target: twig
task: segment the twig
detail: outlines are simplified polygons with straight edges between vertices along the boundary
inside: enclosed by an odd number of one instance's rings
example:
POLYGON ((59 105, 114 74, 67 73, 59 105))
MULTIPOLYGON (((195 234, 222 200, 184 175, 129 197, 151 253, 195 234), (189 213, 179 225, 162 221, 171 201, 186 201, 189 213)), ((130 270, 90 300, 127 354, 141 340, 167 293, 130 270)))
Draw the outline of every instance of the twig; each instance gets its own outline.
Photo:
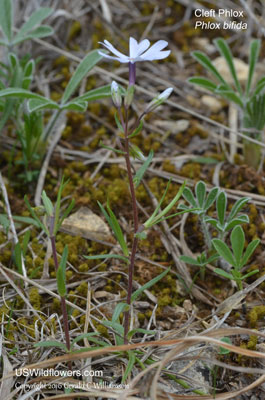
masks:
MULTIPOLYGON (((13 219, 11 210, 9 202, 8 197, 7 191, 5 186, 1 172, 0 173, 0 184, 4 200, 6 206, 6 210, 10 224, 10 226, 13 236, 14 243, 16 244, 19 242, 18 237, 16 231, 15 225, 13 219)), ((22 272, 24 277, 27 277, 27 274, 25 266, 23 254, 21 252, 21 262, 22 272)), ((25 281, 25 286, 26 288, 27 284, 25 281)))

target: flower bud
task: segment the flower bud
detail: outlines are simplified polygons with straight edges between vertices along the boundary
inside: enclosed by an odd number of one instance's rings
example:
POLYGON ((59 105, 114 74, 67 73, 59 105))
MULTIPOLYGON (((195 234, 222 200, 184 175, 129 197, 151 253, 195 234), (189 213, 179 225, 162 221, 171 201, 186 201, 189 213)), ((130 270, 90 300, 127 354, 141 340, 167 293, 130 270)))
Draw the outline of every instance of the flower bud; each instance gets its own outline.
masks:
POLYGON ((118 108, 120 108, 122 103, 122 100, 121 91, 116 81, 112 81, 111 88, 111 94, 114 105, 118 108))
POLYGON ((147 107, 145 113, 152 111, 163 103, 168 99, 171 94, 173 90, 173 88, 168 88, 166 89, 152 100, 147 107))
POLYGON ((135 88, 134 85, 130 85, 127 90, 125 95, 124 102, 124 106, 127 108, 129 108, 131 105, 133 101, 134 96, 134 92, 135 88))

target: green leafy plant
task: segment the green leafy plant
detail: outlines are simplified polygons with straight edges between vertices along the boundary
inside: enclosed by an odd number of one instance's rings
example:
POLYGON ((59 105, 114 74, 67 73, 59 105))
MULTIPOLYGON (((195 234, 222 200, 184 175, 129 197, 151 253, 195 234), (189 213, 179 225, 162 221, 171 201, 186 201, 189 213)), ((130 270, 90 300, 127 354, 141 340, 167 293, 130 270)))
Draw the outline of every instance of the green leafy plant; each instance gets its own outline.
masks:
POLYGON ((195 187, 195 198, 190 188, 186 187, 183 191, 183 195, 184 199, 188 202, 191 207, 195 208, 195 210, 191 210, 186 204, 181 204, 177 207, 180 209, 191 212, 198 215, 199 217, 204 236, 206 245, 210 251, 211 247, 211 238, 205 220, 207 211, 213 204, 216 199, 219 189, 216 187, 211 189, 208 195, 206 195, 206 186, 203 181, 199 181, 195 187))
POLYGON ((108 85, 89 91, 80 96, 73 97, 74 93, 82 80, 89 71, 101 60, 102 56, 95 50, 86 55, 77 68, 65 89, 61 101, 58 103, 39 94, 29 91, 34 78, 36 60, 25 57, 20 60, 15 52, 15 47, 24 41, 48 36, 53 34, 53 29, 46 25, 42 25, 43 20, 47 18, 52 12, 52 8, 40 8, 33 13, 14 35, 15 30, 13 24, 13 5, 12 0, 0 0, 1 13, 0 20, 0 27, 3 37, 0 44, 6 47, 6 60, 0 63, 0 132, 9 120, 13 121, 16 136, 22 151, 22 158, 14 162, 24 167, 24 172, 20 172, 20 177, 27 182, 31 182, 38 177, 40 164, 44 156, 48 139, 61 113, 69 110, 81 112, 85 111, 89 102, 101 99, 110 96, 110 86, 108 85), (46 109, 55 110, 48 124, 44 124, 43 113, 46 109))
MULTIPOLYGON (((191 257, 187 256, 184 255, 180 257, 180 260, 188 264, 193 265, 199 268, 200 277, 203 281, 205 279, 205 275, 206 265, 209 264, 210 264, 217 260, 220 257, 216 254, 215 254, 209 257, 207 257, 206 252, 203 252, 199 255, 198 255, 196 259, 195 259, 191 257)), ((193 280, 195 280, 197 276, 196 274, 193 280)))
POLYGON ((243 153, 245 162, 249 165, 257 169, 261 162, 261 147, 257 144, 249 141, 248 137, 261 141, 263 131, 265 124, 265 101, 264 97, 265 81, 265 77, 263 77, 254 85, 254 79, 255 69, 259 54, 261 45, 260 40, 253 40, 250 45, 248 65, 249 64, 248 76, 245 88, 243 88, 239 81, 233 60, 233 56, 227 43, 224 39, 220 38, 213 41, 216 47, 226 62, 233 80, 233 85, 230 85, 218 71, 207 55, 200 51, 193 51, 192 56, 213 76, 214 80, 203 77, 195 77, 189 78, 189 82, 208 90, 220 96, 233 103, 240 109, 241 127, 246 137, 243 141, 243 153))
MULTIPOLYGON (((198 267, 201 279, 204 280, 205 276, 205 272, 207 264, 214 263, 214 265, 220 256, 213 244, 212 234, 209 226, 215 227, 219 240, 223 243, 228 233, 235 227, 245 223, 249 223, 249 218, 247 214, 241 214, 240 212, 249 200, 249 198, 244 197, 236 201, 233 205, 229 214, 227 211, 227 194, 223 191, 216 187, 212 188, 207 195, 206 185, 203 181, 199 181, 195 187, 195 196, 191 189, 186 187, 183 191, 183 196, 189 205, 181 204, 177 207, 180 209, 185 210, 197 215, 202 229, 207 250, 204 251, 195 258, 184 255, 180 257, 183 262, 198 267), (216 218, 209 216, 209 209, 215 205, 215 210, 216 218)), ((197 273, 194 278, 194 281, 197 277, 197 273)))
POLYGON ((66 284, 66 268, 68 253, 68 249, 67 245, 65 246, 59 263, 56 250, 56 236, 64 220, 69 214, 74 206, 74 200, 72 200, 61 216, 61 207, 62 193, 67 183, 62 179, 58 192, 56 202, 54 205, 48 196, 47 196, 45 191, 42 192, 42 200, 43 204, 42 211, 43 216, 42 221, 38 215, 41 211, 33 209, 25 195, 25 202, 30 212, 38 227, 44 231, 51 242, 52 252, 56 274, 57 287, 61 300, 61 307, 62 311, 66 345, 60 344, 60 347, 66 347, 69 352, 71 348, 69 330, 69 326, 66 302, 67 291, 66 284))
POLYGON ((239 290, 243 290, 242 281, 259 272, 258 268, 242 275, 242 269, 246 266, 249 259, 261 241, 258 238, 250 242, 247 247, 245 253, 243 253, 245 242, 245 237, 244 232, 241 226, 235 226, 230 236, 232 251, 225 242, 219 239, 213 239, 212 241, 213 245, 217 252, 224 260, 228 262, 231 267, 229 272, 222 270, 224 269, 216 268, 215 271, 216 273, 228 279, 235 281, 239 290))

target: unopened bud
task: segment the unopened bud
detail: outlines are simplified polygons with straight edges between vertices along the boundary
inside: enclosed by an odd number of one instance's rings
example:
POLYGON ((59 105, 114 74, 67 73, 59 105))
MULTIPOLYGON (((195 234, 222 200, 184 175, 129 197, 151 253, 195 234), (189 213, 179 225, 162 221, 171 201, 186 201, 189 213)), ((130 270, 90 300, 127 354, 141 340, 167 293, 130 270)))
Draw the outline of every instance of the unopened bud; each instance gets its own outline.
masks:
POLYGON ((151 101, 147 107, 145 113, 152 111, 163 103, 168 99, 171 94, 173 90, 173 88, 167 88, 160 94, 151 101))
POLYGON ((124 102, 124 106, 127 108, 129 108, 131 105, 133 101, 134 96, 134 92, 135 88, 134 85, 130 85, 127 90, 125 95, 124 102))
POLYGON ((111 93, 113 102, 116 107, 119 108, 121 107, 122 101, 121 91, 116 81, 112 81, 111 88, 111 93))

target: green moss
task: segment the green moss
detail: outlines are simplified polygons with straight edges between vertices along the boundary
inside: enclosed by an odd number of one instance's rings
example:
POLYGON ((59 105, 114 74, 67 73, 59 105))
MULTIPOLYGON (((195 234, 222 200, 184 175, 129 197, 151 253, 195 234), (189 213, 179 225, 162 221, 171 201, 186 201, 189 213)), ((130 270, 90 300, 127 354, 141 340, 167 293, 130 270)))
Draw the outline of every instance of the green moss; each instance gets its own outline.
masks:
POLYGON ((82 29, 81 23, 78 21, 74 21, 71 26, 70 30, 69 31, 68 38, 68 42, 69 42, 77 36, 79 35, 82 29))
POLYGON ((254 307, 248 314, 247 317, 250 323, 250 326, 253 328, 257 327, 258 321, 265 317, 265 306, 262 305, 254 307))
POLYGON ((42 301, 41 302, 41 297, 37 288, 34 287, 29 290, 29 299, 30 303, 36 310, 40 310, 41 309, 41 305, 42 301))
POLYGON ((77 288, 76 290, 77 292, 78 293, 84 297, 87 297, 88 286, 87 282, 82 282, 77 288))
POLYGON ((256 346, 258 341, 258 336, 252 335, 251 335, 247 344, 247 348, 250 350, 256 350, 256 346))

